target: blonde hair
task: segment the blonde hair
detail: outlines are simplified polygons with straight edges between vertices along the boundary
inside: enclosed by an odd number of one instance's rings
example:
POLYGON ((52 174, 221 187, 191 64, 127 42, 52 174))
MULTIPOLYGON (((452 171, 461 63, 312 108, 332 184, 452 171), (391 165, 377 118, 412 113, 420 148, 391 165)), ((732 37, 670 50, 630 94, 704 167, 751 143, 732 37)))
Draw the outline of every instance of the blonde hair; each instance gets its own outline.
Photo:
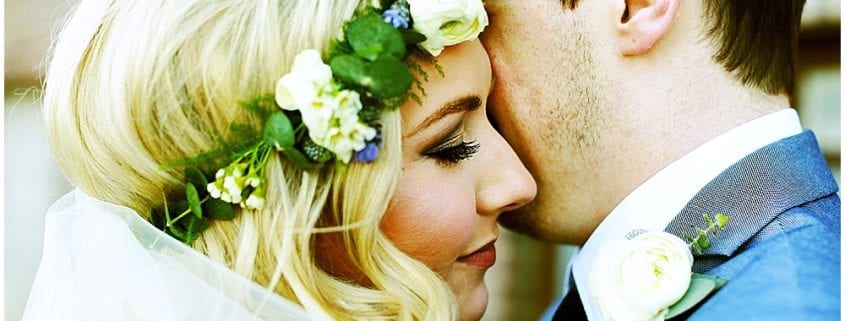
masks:
MULTIPOLYGON (((161 163, 198 154, 213 148, 216 137, 227 135, 229 123, 259 121, 237 105, 239 101, 274 90, 275 81, 288 70, 296 53, 309 48, 323 49, 341 33, 343 22, 365 5, 356 1, 275 0, 231 1, 181 0, 111 1, 83 0, 71 15, 56 40, 45 81, 44 112, 48 135, 55 156, 70 181, 94 197, 130 207, 148 219, 151 210, 161 207, 165 195, 178 194, 184 178, 180 169, 161 170, 161 163)), ((332 165, 316 172, 304 172, 276 154, 268 161, 265 209, 253 211, 242 210, 234 221, 213 222, 192 247, 279 294, 300 303, 316 319, 352 319, 448 320, 457 318, 457 306, 446 282, 424 265, 403 253, 380 231, 379 224, 395 187, 401 166, 401 116, 398 112, 386 112, 382 118, 384 143, 378 161, 369 165, 352 164, 342 171, 332 165), (364 286, 338 277, 320 267, 315 250, 315 235, 327 232, 341 233, 348 260, 372 283, 364 286), (326 221, 340 223, 335 227, 323 227, 326 221)))

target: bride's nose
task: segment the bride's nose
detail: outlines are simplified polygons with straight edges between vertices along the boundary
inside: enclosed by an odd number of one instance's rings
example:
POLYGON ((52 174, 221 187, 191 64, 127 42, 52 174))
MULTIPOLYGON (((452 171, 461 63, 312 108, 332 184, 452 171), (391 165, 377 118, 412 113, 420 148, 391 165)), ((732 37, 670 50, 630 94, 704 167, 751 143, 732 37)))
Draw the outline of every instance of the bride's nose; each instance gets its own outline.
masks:
POLYGON ((484 215, 497 215, 521 207, 533 200, 536 195, 537 188, 534 180, 509 144, 496 132, 491 128, 492 132, 486 145, 491 145, 489 149, 482 143, 483 159, 480 163, 482 167, 478 177, 478 184, 476 199, 478 213, 484 215))

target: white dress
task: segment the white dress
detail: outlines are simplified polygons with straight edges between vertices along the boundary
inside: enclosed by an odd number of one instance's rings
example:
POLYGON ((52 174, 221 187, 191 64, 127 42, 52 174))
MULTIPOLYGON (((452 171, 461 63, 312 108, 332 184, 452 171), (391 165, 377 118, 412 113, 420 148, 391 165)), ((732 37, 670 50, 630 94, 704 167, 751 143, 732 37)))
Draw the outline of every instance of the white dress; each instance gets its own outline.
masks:
POLYGON ((131 209, 97 200, 77 189, 60 198, 47 212, 43 256, 27 305, 23 320, 167 320, 310 320, 302 307, 263 288, 165 234, 144 220, 131 209))

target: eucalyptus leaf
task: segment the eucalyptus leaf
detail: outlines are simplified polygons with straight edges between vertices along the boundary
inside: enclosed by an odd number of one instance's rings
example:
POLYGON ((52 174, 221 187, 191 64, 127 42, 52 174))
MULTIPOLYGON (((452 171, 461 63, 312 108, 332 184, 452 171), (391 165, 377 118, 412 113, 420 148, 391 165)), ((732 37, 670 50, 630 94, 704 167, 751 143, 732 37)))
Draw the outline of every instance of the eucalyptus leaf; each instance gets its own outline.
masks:
POLYGON ((409 68, 399 60, 395 58, 381 58, 371 63, 368 75, 372 78, 371 93, 378 98, 385 99, 398 96, 406 92, 410 87, 413 81, 413 77, 410 72, 409 68))
POLYGON ((189 182, 186 186, 186 194, 189 207, 196 217, 202 218, 202 213, 201 202, 199 197, 198 192, 194 184, 189 182))
POLYGON ((373 61, 380 57, 391 57, 399 59, 403 58, 406 53, 404 38, 400 32, 387 23, 383 21, 381 17, 375 14, 369 14, 359 17, 350 22, 346 30, 346 38, 356 54, 365 59, 373 61))
POLYGON ((233 204, 218 199, 212 198, 205 202, 204 205, 205 209, 209 216, 214 219, 219 220, 232 220, 235 216, 235 209, 233 204))
POLYGON ((272 114, 268 119, 265 125, 263 136, 265 142, 279 150, 293 147, 295 140, 294 130, 289 119, 284 113, 279 111, 272 114))
POLYGON ((717 277, 702 274, 694 273, 691 278, 690 285, 683 297, 677 302, 668 308, 665 318, 668 319, 679 315, 698 305, 712 293, 723 285, 728 281, 717 277))
POLYGON ((366 62, 357 56, 349 55, 340 55, 331 59, 330 64, 333 74, 343 81, 363 87, 368 87, 371 81, 367 75, 367 69, 366 62))

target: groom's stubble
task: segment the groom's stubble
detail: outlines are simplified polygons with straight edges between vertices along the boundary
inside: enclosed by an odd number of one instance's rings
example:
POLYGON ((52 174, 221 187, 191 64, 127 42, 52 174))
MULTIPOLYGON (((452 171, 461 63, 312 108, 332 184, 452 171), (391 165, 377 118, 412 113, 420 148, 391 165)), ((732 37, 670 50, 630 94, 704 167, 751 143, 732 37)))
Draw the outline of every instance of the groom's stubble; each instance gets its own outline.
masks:
POLYGON ((582 192, 591 188, 593 181, 602 179, 597 162, 603 156, 602 133, 608 129, 607 115, 609 107, 606 88, 608 83, 604 66, 597 64, 593 56, 595 45, 584 31, 584 21, 576 18, 571 21, 569 27, 560 31, 560 41, 556 49, 563 61, 547 63, 560 63, 564 68, 553 69, 557 72, 536 75, 553 84, 556 92, 538 96, 542 99, 554 99, 553 104, 549 101, 538 101, 528 104, 539 108, 530 108, 531 119, 535 120, 539 141, 531 143, 546 149, 545 153, 561 159, 563 165, 553 168, 541 163, 527 164, 540 185, 535 201, 513 213, 505 214, 500 220, 506 227, 546 240, 580 245, 611 208, 596 210, 596 206, 586 197, 592 194, 582 192))

